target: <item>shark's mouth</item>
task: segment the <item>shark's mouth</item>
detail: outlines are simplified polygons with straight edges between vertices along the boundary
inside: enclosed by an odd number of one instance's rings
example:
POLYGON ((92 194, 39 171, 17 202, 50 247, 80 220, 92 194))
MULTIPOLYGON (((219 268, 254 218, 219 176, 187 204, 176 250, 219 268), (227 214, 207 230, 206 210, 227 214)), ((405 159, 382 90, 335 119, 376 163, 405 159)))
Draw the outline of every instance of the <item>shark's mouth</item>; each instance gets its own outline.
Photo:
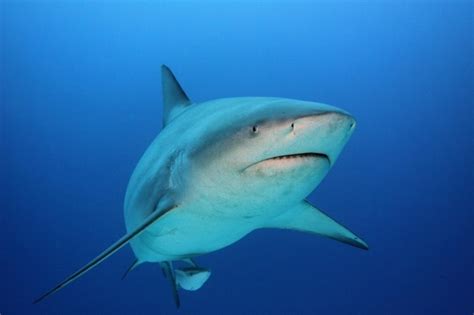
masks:
POLYGON ((295 159, 314 158, 324 158, 328 160, 329 162, 329 159, 328 155, 321 153, 317 153, 312 152, 308 153, 301 153, 285 155, 277 156, 263 160, 263 161, 285 159, 295 159))
POLYGON ((265 159, 252 164, 243 170, 259 168, 284 169, 292 168, 296 166, 302 166, 308 163, 318 160, 326 160, 330 166, 330 159, 328 155, 322 153, 310 152, 304 153, 299 153, 283 155, 276 156, 265 159))

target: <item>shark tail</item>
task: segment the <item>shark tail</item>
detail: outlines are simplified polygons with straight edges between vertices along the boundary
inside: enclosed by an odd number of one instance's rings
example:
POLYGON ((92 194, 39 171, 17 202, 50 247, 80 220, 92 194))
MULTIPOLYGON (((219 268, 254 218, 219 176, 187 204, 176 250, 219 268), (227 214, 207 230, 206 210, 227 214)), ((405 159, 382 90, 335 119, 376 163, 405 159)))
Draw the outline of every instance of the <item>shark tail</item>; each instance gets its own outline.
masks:
POLYGON ((172 292, 176 307, 179 308, 180 306, 180 300, 178 290, 178 285, 176 281, 175 274, 171 262, 166 261, 161 263, 160 264, 165 275, 165 276, 169 281, 171 285, 172 292))

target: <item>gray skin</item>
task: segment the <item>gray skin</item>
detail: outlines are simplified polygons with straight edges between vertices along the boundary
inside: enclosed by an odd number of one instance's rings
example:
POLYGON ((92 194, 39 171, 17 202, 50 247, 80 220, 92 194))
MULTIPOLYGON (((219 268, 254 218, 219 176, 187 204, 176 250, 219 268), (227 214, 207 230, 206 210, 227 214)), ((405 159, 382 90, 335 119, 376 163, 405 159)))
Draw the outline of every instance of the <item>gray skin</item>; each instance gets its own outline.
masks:
POLYGON ((106 259, 129 242, 137 259, 127 272, 144 262, 155 262, 161 265, 172 286, 175 303, 179 306, 178 286, 171 262, 180 260, 190 263, 194 269, 207 271, 200 274, 179 271, 179 282, 189 289, 199 289, 211 273, 194 264, 190 258, 218 250, 235 242, 256 229, 269 228, 291 229, 321 235, 367 250, 367 244, 353 233, 304 200, 320 183, 334 164, 355 127, 355 119, 345 111, 325 104, 281 98, 253 97, 219 99, 197 104, 190 101, 170 70, 163 65, 162 76, 164 104, 164 128, 144 153, 130 179, 125 198, 124 210, 127 233, 121 238, 84 266, 33 302, 38 302, 64 287, 106 259))

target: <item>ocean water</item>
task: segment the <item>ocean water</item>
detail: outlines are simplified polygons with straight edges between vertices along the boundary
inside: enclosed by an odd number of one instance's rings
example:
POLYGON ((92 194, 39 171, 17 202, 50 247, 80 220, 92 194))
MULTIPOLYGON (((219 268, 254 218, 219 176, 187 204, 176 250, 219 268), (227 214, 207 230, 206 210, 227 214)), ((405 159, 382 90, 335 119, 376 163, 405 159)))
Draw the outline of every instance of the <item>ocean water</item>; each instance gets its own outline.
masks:
POLYGON ((474 247, 473 166, 474 162, 473 9, 472 1, 288 1, 176 2, 144 1, 0 1, 1 46, 0 153, 1 198, 0 223, 0 314, 176 314, 169 286, 156 265, 141 265, 124 280, 120 277, 134 258, 128 246, 63 290, 37 305, 30 302, 95 256, 124 234, 123 199, 128 179, 142 153, 161 129, 162 113, 160 64, 169 64, 192 100, 199 101, 228 96, 279 96, 328 103, 350 111, 357 119, 358 127, 331 172, 308 199, 368 242, 370 251, 364 251, 317 236, 290 231, 272 230, 256 231, 228 248, 198 258, 199 263, 212 269, 213 274, 204 287, 195 292, 181 292, 181 314, 472 314, 474 310, 474 247))

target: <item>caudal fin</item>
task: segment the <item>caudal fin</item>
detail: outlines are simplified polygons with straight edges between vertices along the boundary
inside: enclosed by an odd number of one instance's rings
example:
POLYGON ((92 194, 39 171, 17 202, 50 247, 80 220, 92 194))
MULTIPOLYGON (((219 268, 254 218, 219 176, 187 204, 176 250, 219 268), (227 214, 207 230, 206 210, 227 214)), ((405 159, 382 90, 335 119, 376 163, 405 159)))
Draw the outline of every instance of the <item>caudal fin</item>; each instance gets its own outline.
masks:
POLYGON ((164 273, 166 277, 169 281, 171 286, 173 297, 176 307, 179 308, 180 306, 180 301, 177 284, 173 268, 170 262, 163 262, 160 264, 164 273))

